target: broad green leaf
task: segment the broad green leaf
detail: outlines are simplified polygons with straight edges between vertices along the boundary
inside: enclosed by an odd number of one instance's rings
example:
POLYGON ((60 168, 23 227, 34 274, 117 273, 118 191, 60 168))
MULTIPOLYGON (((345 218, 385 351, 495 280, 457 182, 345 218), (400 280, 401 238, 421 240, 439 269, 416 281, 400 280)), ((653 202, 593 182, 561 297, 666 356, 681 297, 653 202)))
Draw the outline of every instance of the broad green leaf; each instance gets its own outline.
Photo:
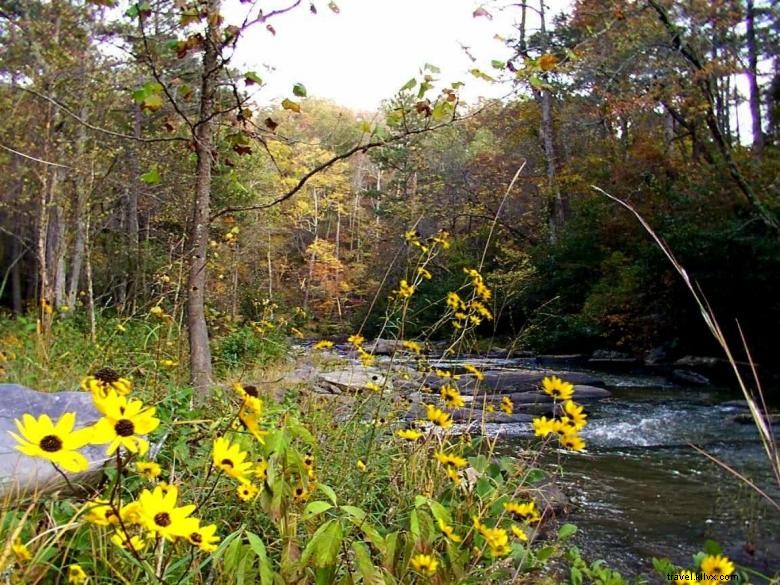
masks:
POLYGON ((552 546, 548 546, 541 548, 537 551, 535 556, 538 561, 543 562, 550 558, 555 551, 555 548, 552 546))
POLYGON ((302 560, 306 562, 313 557, 313 566, 323 568, 332 565, 336 560, 343 536, 341 525, 338 520, 333 519, 325 523, 316 531, 307 545, 302 555, 302 560))
POLYGON ((565 523, 559 528, 558 535, 559 539, 564 540, 574 535, 577 531, 577 526, 573 524, 569 523, 565 523))
POLYGON ((570 571, 570 575, 571 585, 582 585, 583 579, 582 572, 576 567, 571 567, 570 571))
POLYGON ((300 83, 296 83, 293 87, 293 94, 298 97, 302 97, 302 98, 307 96, 307 91, 304 85, 300 83))
POLYGON ((159 169, 157 165, 153 165, 148 171, 140 176, 141 180, 148 185, 155 185, 160 183, 161 179, 161 175, 159 169))
POLYGON ((705 541, 703 548, 704 552, 708 555, 715 556, 724 554, 720 545, 715 540, 709 539, 705 541))
POLYGON ((333 504, 334 506, 337 505, 337 497, 335 491, 331 487, 327 485, 322 483, 318 483, 317 488, 324 493, 333 504))
POLYGON ((260 538, 255 534, 251 532, 246 533, 250 547, 255 553, 258 559, 260 580, 261 585, 272 585, 274 578, 273 571, 267 557, 266 547, 260 538))
POLYGON ((352 549, 355 554, 355 563, 366 585, 383 585, 384 581, 380 573, 374 565, 372 561, 369 549, 364 543, 357 541, 352 543, 352 549))
POLYGON ((430 63, 425 63, 422 70, 426 70, 432 72, 430 73, 438 74, 441 72, 440 68, 430 63))
POLYGON ((412 78, 409 80, 402 86, 400 91, 405 91, 410 90, 416 86, 417 82, 416 78, 412 78))
POLYGON ((491 66, 496 69, 501 70, 505 69, 506 67, 506 62, 499 60, 491 60, 491 66))
POLYGON ((163 101, 161 95, 157 94, 152 94, 144 98, 141 104, 142 108, 147 110, 154 111, 159 110, 162 106, 163 101))
POLYGON ((345 512, 351 517, 356 519, 362 522, 366 517, 366 513, 361 509, 354 506, 349 505, 345 505, 340 507, 341 510, 345 512))
POLYGON ((432 114, 433 120, 438 122, 450 118, 453 112, 454 108, 451 102, 445 100, 439 101, 433 109, 432 114))
POLYGON ((416 510, 412 510, 410 517, 410 531, 415 538, 420 538, 420 531, 419 518, 416 510))
POLYGON ((469 71, 473 76, 486 81, 494 83, 495 79, 478 68, 474 68, 469 71))
POLYGON ((549 89, 551 86, 543 80, 535 75, 533 75, 528 78, 530 85, 537 89, 549 89))
POLYGON ((258 84, 258 85, 262 84, 262 78, 254 71, 249 71, 244 74, 244 80, 246 85, 258 84))
POLYGON ((292 111, 300 114, 301 109, 299 104, 289 99, 285 98, 282 102, 283 109, 292 111))
POLYGON ((332 504, 328 502, 319 500, 317 501, 313 501, 308 503, 305 508, 302 515, 302 520, 308 520, 328 510, 334 508, 332 504))

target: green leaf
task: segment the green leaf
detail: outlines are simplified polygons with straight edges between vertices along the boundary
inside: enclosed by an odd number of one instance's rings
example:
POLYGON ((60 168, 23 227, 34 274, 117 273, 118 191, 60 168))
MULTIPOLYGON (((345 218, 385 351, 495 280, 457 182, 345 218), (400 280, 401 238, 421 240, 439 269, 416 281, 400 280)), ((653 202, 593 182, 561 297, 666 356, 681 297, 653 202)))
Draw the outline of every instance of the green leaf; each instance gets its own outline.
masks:
POLYGON ((366 517, 366 513, 361 509, 354 506, 349 505, 345 505, 340 507, 341 510, 345 512, 351 517, 356 519, 362 522, 366 517))
POLYGON ((369 134, 372 132, 371 123, 367 121, 361 121, 359 125, 359 129, 362 133, 369 134))
POLYGON ((454 107, 451 102, 447 101, 439 101, 433 109, 432 114, 433 120, 438 122, 449 118, 452 114, 454 107))
POLYGON ((552 546, 547 546, 542 548, 537 551, 535 556, 538 561, 543 562, 550 558, 555 551, 555 548, 552 546))
POLYGON ((366 585, 383 585, 384 581, 380 573, 374 565, 372 561, 369 549, 364 543, 356 541, 352 543, 352 549, 355 554, 355 563, 366 585))
POLYGON ((155 185, 160 183, 161 179, 161 175, 159 169, 157 165, 153 165, 148 171, 140 176, 141 180, 148 185, 155 185))
POLYGON ((146 96, 141 104, 141 107, 146 110, 155 111, 159 110, 162 106, 163 101, 161 94, 154 94, 146 96))
POLYGON ((283 109, 292 111, 300 114, 301 109, 298 103, 286 98, 282 101, 282 105, 283 109))
POLYGON ((274 577, 272 569, 267 557, 266 547, 260 538, 255 534, 251 532, 246 532, 250 547, 255 553, 258 559, 260 579, 261 585, 272 585, 274 577))
POLYGON ((550 89, 551 87, 550 85, 536 75, 533 75, 528 78, 528 83, 535 88, 540 89, 550 89))
POLYGON ((300 83, 296 83, 293 87, 293 94, 298 97, 302 97, 303 98, 307 96, 307 91, 304 85, 300 83))
POLYGON ((429 63, 425 63, 422 70, 426 70, 432 72, 430 73, 438 74, 441 72, 440 68, 434 65, 429 63))
POLYGON ((333 504, 334 506, 337 505, 337 497, 335 491, 331 487, 327 485, 322 483, 318 483, 317 488, 324 493, 333 504))
POLYGON ((506 67, 506 62, 499 60, 491 60, 491 66, 496 69, 501 70, 505 69, 506 67))
POLYGON ((245 84, 248 85, 258 84, 258 85, 262 84, 262 80, 260 76, 254 71, 249 71, 245 73, 244 78, 245 84))
POLYGON ((420 84, 417 95, 418 99, 420 99, 434 86, 428 81, 424 81, 424 82, 420 84))
POLYGON ((583 579, 582 573, 579 569, 575 567, 571 567, 570 571, 570 575, 571 585, 582 585, 583 579))
POLYGON ((706 554, 712 556, 722 555, 723 551, 720 545, 715 541, 711 539, 707 539, 704 544, 703 549, 706 554))
POLYGON ((416 78, 412 78, 406 82, 401 88, 400 91, 406 91, 410 90, 416 86, 417 82, 416 78))
POLYGON ((319 500, 317 501, 313 501, 308 503, 305 508, 302 515, 302 520, 308 520, 333 508, 333 504, 323 501, 319 500))
POLYGON ((564 540, 574 535, 577 531, 577 526, 571 523, 567 523, 562 525, 559 529, 558 534, 559 539, 564 540))
POLYGON ((471 75, 477 78, 490 82, 494 82, 495 80, 494 78, 477 68, 474 68, 469 71, 471 75))
POLYGON ((410 517, 410 531, 415 538, 420 538, 420 528, 418 515, 416 510, 412 510, 410 517))
POLYGON ((324 524, 316 531, 307 545, 302 555, 302 560, 306 562, 313 557, 313 563, 315 567, 324 568, 334 564, 343 538, 343 534, 340 521, 333 519, 324 524))

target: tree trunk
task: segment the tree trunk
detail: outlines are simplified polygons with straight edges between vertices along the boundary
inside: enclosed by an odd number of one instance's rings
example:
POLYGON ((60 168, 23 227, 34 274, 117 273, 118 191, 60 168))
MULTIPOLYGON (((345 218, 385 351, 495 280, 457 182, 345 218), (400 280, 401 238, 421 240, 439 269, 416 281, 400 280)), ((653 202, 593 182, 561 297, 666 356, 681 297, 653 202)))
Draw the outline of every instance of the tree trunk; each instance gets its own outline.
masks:
POLYGON ((11 286, 12 308, 14 314, 18 315, 22 313, 23 307, 23 301, 21 279, 21 266, 24 255, 17 237, 13 237, 11 247, 12 260, 14 263, 11 269, 11 286))
POLYGON ((762 129, 761 114, 761 98, 757 78, 758 56, 754 24, 755 18, 754 0, 747 0, 746 21, 746 37, 748 56, 748 67, 746 72, 749 83, 749 101, 752 123, 752 144, 754 149, 759 152, 764 148, 764 137, 762 129))
MULTIPOLYGON (((74 181, 76 192, 76 200, 74 212, 73 223, 75 236, 74 249, 71 267, 70 284, 67 296, 67 303, 73 311, 77 302, 78 291, 81 278, 81 273, 86 243, 86 221, 88 190, 81 177, 77 176, 74 181)), ((79 126, 77 145, 77 161, 83 160, 87 140, 86 128, 83 124, 79 126)), ((80 113, 82 119, 87 120, 87 107, 83 106, 80 113)))
MULTIPOLYGON (((217 75, 220 69, 217 63, 218 57, 219 29, 216 18, 209 17, 202 64, 199 120, 195 130, 196 175, 194 202, 187 247, 190 257, 187 284, 187 322, 189 338, 191 378, 197 403, 202 404, 207 400, 212 379, 212 365, 208 331, 205 313, 206 271, 208 243, 212 157, 214 98, 217 75)), ((207 7, 208 15, 216 15, 219 11, 220 0, 209 0, 207 7)))
POLYGON ((133 132, 136 142, 131 146, 129 156, 129 188, 126 201, 127 264, 129 281, 128 290, 131 306, 134 307, 138 291, 140 279, 139 219, 138 212, 140 167, 139 158, 141 130, 141 112, 139 104, 133 104, 133 111, 134 123, 133 132))

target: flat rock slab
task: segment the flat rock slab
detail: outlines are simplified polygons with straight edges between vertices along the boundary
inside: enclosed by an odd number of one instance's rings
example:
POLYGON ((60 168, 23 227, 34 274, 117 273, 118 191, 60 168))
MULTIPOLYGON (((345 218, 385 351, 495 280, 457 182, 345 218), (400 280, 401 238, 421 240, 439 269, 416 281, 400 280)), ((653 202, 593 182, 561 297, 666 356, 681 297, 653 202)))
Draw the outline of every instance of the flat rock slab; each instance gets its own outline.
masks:
MULTIPOLYGON (((494 404, 499 404, 504 397, 510 398, 515 405, 534 404, 547 404, 552 405, 554 401, 551 396, 537 390, 538 391, 516 392, 506 394, 502 393, 491 393, 487 391, 485 397, 488 401, 494 404)), ((592 386, 582 385, 575 385, 572 399, 576 402, 582 402, 605 399, 612 396, 611 392, 605 389, 592 386)), ((483 395, 479 394, 475 398, 476 401, 482 400, 483 395)))
POLYGON ((381 386, 389 385, 384 374, 379 369, 373 368, 367 368, 360 366, 356 366, 351 368, 323 373, 319 374, 319 384, 331 387, 336 393, 345 392, 360 392, 365 390, 368 383, 372 383, 381 386))
MULTIPOLYGON (((93 404, 91 394, 84 392, 75 392, 69 391, 50 393, 36 391, 17 384, 0 384, 0 494, 17 494, 58 489, 66 486, 64 480, 49 461, 40 458, 27 456, 16 450, 17 443, 8 431, 19 434, 14 421, 27 413, 37 418, 42 414, 47 414, 55 422, 64 413, 73 411, 76 415, 76 429, 94 424, 100 417, 93 404)), ((90 466, 87 471, 77 474, 67 474, 72 485, 87 485, 100 474, 96 473, 109 459, 105 454, 106 445, 90 445, 79 450, 87 459, 90 466)))
MULTIPOLYGON (((493 393, 506 394, 528 391, 537 391, 541 386, 541 382, 544 377, 555 375, 573 384, 583 386, 596 387, 605 385, 602 381, 585 373, 573 372, 558 372, 525 370, 527 371, 484 371, 484 380, 477 385, 477 381, 473 375, 463 375, 458 382, 458 386, 462 394, 473 394, 477 386, 484 391, 489 391, 493 393)), ((437 389, 441 384, 440 379, 430 375, 425 382, 437 389)))

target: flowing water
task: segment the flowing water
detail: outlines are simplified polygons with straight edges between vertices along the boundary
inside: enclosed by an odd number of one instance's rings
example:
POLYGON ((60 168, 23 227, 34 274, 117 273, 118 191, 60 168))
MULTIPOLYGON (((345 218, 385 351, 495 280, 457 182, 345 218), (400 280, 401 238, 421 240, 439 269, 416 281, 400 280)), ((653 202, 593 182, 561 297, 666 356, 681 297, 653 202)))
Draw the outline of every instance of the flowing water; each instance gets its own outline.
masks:
MULTIPOLYGON (((780 513, 748 487, 694 449, 689 444, 693 443, 745 475, 777 500, 780 492, 773 480, 755 427, 733 421, 733 416, 747 410, 723 403, 738 397, 717 389, 671 387, 660 379, 596 376, 605 380, 613 395, 610 399, 586 405, 590 423, 582 433, 588 444, 587 452, 578 454, 555 452, 544 462, 553 469, 560 462, 559 483, 577 507, 568 519, 580 528, 574 539, 586 559, 603 559, 627 576, 650 576, 650 582, 663 582, 652 570, 651 557, 666 557, 681 565, 691 565, 691 556, 701 548, 706 539, 717 540, 732 558, 767 574, 780 569, 780 513)), ((522 448, 528 446, 528 432, 513 433, 512 443, 522 448)))

